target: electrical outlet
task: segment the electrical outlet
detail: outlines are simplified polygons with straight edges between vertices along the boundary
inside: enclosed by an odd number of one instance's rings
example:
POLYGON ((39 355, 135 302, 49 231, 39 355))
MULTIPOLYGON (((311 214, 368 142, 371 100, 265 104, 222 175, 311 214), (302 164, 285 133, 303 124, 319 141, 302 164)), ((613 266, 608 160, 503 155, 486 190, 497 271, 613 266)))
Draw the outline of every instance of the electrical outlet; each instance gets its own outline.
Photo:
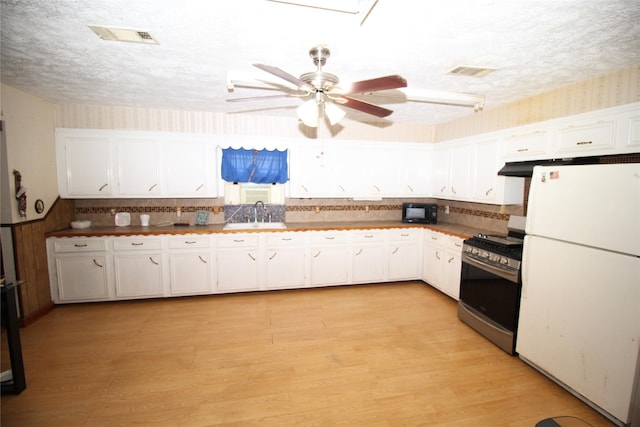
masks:
POLYGON ((444 209, 445 214, 449 214, 450 213, 450 209, 448 205, 446 206, 445 207, 445 211, 444 209))
POLYGON ((179 219, 181 217, 182 211, 181 207, 176 207, 176 215, 179 219))

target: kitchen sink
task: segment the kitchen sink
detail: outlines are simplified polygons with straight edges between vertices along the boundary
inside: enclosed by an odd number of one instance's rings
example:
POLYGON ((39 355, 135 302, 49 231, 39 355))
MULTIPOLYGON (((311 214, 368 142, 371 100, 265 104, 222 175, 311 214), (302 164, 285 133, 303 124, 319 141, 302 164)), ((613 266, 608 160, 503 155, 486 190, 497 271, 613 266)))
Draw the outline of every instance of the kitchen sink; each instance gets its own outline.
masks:
POLYGON ((259 222, 252 222, 248 223, 228 223, 224 226, 223 230, 244 230, 267 229, 283 229, 287 228, 285 222, 265 222, 267 223, 259 222))

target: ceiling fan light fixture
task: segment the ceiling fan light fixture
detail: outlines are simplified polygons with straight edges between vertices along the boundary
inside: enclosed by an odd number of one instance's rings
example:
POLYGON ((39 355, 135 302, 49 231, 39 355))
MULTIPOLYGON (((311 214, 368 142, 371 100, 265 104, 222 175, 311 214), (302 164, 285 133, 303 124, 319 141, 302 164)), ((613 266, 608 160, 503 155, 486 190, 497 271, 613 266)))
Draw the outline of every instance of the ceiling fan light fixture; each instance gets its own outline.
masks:
POLYGON ((324 111, 327 118, 332 126, 336 125, 338 123, 343 119, 346 114, 346 112, 335 104, 331 102, 324 102, 324 111))
POLYGON ((305 125, 311 127, 318 127, 319 117, 319 105, 315 99, 315 98, 307 101, 300 105, 297 109, 297 115, 300 121, 305 125))

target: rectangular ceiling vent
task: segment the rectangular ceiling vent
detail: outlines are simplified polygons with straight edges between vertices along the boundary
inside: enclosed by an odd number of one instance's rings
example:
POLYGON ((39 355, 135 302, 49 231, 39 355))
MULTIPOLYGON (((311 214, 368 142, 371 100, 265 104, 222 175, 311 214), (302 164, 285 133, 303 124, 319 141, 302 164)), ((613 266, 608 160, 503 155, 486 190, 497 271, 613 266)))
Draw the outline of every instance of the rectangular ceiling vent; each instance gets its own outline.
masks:
POLYGON ((159 44, 148 31, 128 28, 111 27, 95 25, 89 25, 89 28, 103 40, 128 42, 148 44, 159 44))
POLYGON ((497 70, 493 68, 474 66, 460 65, 462 66, 457 66, 450 70, 447 74, 454 75, 462 76, 481 77, 485 76, 490 73, 497 70))

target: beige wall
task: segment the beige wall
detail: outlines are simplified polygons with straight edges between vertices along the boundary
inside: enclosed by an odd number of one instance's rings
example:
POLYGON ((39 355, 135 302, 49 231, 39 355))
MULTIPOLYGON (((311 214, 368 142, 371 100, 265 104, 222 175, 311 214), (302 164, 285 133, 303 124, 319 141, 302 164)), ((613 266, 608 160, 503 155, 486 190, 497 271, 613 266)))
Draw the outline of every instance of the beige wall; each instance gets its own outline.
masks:
POLYGON ((523 125, 532 123, 621 105, 640 101, 640 64, 639 64, 610 73, 601 75, 578 83, 560 88, 493 109, 489 107, 485 111, 443 124, 438 125, 435 130, 434 141, 444 141, 523 125))
POLYGON ((6 145, 3 149, 2 169, 1 222, 5 224, 14 224, 25 220, 19 217, 15 195, 13 169, 18 170, 22 176, 22 185, 27 188, 27 220, 42 218, 46 213, 58 196, 54 140, 55 114, 54 104, 6 85, 1 85, 1 111, 0 116, 4 123, 6 145), (45 205, 45 211, 40 214, 36 213, 34 206, 36 199, 42 199, 45 205))

